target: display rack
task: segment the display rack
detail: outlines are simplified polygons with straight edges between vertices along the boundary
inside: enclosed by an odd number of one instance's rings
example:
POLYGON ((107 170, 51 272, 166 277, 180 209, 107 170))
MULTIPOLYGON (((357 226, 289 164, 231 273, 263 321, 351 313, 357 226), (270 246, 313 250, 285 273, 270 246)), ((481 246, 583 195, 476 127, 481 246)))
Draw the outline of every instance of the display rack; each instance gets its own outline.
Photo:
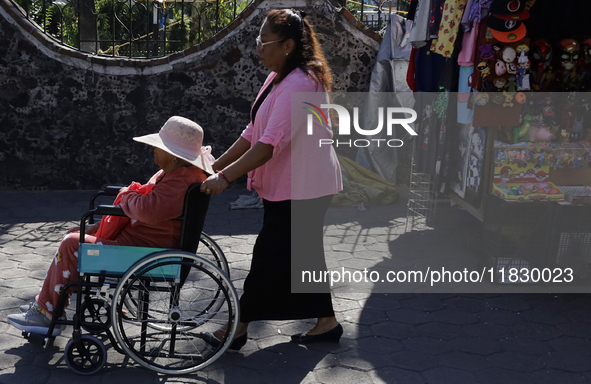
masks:
POLYGON ((416 144, 413 139, 411 144, 412 148, 409 196, 407 206, 407 216, 405 232, 420 231, 432 228, 437 207, 437 201, 438 193, 434 189, 434 176, 424 173, 415 172, 416 168, 416 144))

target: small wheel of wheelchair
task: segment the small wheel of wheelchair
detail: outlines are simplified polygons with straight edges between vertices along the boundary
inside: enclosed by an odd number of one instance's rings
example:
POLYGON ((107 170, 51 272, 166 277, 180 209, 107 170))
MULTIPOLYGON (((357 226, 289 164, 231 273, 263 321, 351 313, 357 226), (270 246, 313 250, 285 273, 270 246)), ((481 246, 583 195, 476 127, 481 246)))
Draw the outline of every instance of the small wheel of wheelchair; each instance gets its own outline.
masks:
POLYGON ((210 261, 220 269, 226 273, 229 278, 230 276, 230 271, 227 260, 224 253, 217 243, 208 235, 202 231, 200 241, 196 254, 210 261))
POLYGON ((81 351, 75 344, 73 339, 70 339, 65 349, 64 356, 68 367, 77 373, 83 375, 91 375, 101 370, 104 366, 107 360, 107 351, 103 343, 95 337, 90 335, 81 335, 81 341, 84 351, 81 351))
POLYGON ((87 297, 83 302, 81 306, 81 319, 83 323, 93 323, 97 325, 86 324, 81 327, 91 334, 98 334, 104 332, 111 324, 110 304, 106 301, 98 298, 87 297))
POLYGON ((234 337, 239 319, 238 299, 235 289, 225 273, 208 260, 191 253, 179 251, 164 251, 154 253, 137 262, 125 273, 115 291, 113 299, 112 322, 114 335, 126 354, 139 364, 149 369, 166 374, 186 374, 206 367, 223 354, 234 337), (213 332, 227 323, 229 331, 220 345, 210 345, 203 332, 213 332), (134 310, 129 311, 131 300, 134 310))

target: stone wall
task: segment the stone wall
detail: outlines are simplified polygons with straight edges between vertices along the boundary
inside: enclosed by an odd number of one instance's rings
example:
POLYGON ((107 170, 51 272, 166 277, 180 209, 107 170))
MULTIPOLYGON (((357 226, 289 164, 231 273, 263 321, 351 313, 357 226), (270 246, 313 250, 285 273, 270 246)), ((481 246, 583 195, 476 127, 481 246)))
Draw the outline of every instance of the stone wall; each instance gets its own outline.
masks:
POLYGON ((250 106, 268 73, 258 60, 254 43, 266 9, 288 7, 305 8, 311 23, 317 31, 335 77, 335 90, 366 91, 379 45, 379 36, 366 30, 345 10, 335 8, 327 1, 256 1, 231 25, 213 38, 200 45, 167 57, 149 60, 122 59, 92 56, 58 45, 30 24, 8 0, 0 0, 0 189, 94 189, 109 184, 127 184, 132 180, 143 181, 159 168, 153 164, 151 147, 133 142, 131 137, 156 132, 171 115, 181 115, 194 120, 203 126, 206 132, 205 143, 212 145, 216 156, 220 155, 238 136, 248 121, 250 106))

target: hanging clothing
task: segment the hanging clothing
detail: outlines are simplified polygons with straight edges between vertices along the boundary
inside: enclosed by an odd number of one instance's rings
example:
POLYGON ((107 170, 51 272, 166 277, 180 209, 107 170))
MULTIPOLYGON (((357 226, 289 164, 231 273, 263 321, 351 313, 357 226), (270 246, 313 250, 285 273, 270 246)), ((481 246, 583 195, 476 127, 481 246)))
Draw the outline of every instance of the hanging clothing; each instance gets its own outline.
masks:
POLYGON ((429 36, 432 40, 438 37, 439 30, 443 12, 445 0, 432 0, 431 4, 431 8, 429 24, 429 36))
POLYGON ((452 57, 461 21, 466 4, 468 0, 446 0, 444 6, 442 17, 437 38, 432 41, 431 47, 431 51, 447 58, 452 57))
MULTIPOLYGON (((396 105, 398 106, 412 108, 412 95, 409 91, 405 77, 408 72, 408 62, 412 49, 409 39, 411 28, 411 22, 395 14, 391 18, 377 56, 375 65, 372 71, 369 91, 367 95, 365 112, 361 121, 364 127, 376 127, 378 124, 376 112, 380 107, 396 105)), ((360 164, 378 174, 386 180, 394 183, 396 179, 396 170, 398 163, 398 148, 393 148, 373 142, 367 147, 359 148, 355 160, 360 164)), ((387 131, 383 130, 375 135, 371 135, 371 139, 404 139, 405 133, 395 128, 392 136, 387 136, 387 131)))
POLYGON ((470 18, 471 12, 471 8, 472 10, 475 1, 477 2, 478 0, 468 0, 467 4, 466 4, 462 19, 461 20, 461 25, 464 32, 467 32, 471 30, 473 26, 473 22, 475 22, 470 18))
POLYGON ((413 20, 412 26, 410 34, 409 41, 412 43, 413 47, 421 47, 427 44, 427 41, 430 40, 429 33, 429 23, 431 7, 431 0, 418 0, 417 12, 413 20))
POLYGON ((472 66, 461 66, 460 70, 457 99, 457 122, 461 124, 470 124, 473 118, 474 113, 473 104, 471 101, 471 86, 474 67, 472 66))
POLYGON ((407 72, 406 80, 409 87, 413 92, 417 92, 417 89, 415 81, 416 63, 415 61, 417 53, 417 49, 413 47, 410 55, 408 67, 407 72))
POLYGON ((475 62, 475 57, 478 35, 478 33, 480 22, 475 22, 472 29, 464 33, 462 40, 462 48, 459 54, 458 59, 458 64, 461 66, 474 66, 475 62))
POLYGON ((438 134, 438 119, 434 110, 437 94, 433 92, 417 94, 417 102, 415 108, 421 113, 418 117, 419 120, 415 126, 418 130, 418 136, 416 142, 416 149, 415 162, 416 172, 423 173, 431 175, 435 174, 436 157, 438 134))
POLYGON ((434 54, 430 51, 429 46, 425 46, 417 50, 417 54, 415 58, 415 80, 417 92, 436 92, 445 89, 453 92, 457 90, 459 68, 457 64, 458 49, 456 49, 453 57, 448 59, 440 55, 434 54))

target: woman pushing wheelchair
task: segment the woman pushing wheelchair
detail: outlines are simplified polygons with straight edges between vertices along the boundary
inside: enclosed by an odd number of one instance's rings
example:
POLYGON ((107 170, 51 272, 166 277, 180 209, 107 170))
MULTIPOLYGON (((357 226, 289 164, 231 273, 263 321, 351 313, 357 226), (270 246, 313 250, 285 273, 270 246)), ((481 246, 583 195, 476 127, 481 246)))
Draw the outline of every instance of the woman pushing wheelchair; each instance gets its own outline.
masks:
MULTIPOLYGON (((116 200, 130 220, 120 231, 114 231, 111 225, 98 223, 86 228, 85 243, 97 244, 165 248, 179 248, 181 223, 173 219, 182 215, 185 194, 190 185, 203 181, 213 173, 212 165, 215 160, 211 154, 211 147, 202 145, 203 137, 203 130, 198 124, 186 118, 174 116, 167 121, 157 134, 152 134, 133 138, 154 148, 154 161, 161 169, 142 186, 136 183, 120 191, 116 200)), ((80 235, 76 228, 66 233, 50 266, 40 292, 31 303, 20 307, 21 313, 8 316, 8 322, 20 330, 38 334, 47 334, 51 320, 60 294, 69 293, 61 290, 67 283, 77 280, 78 254, 80 235)), ((60 335, 61 328, 55 327, 52 336, 60 335)))

